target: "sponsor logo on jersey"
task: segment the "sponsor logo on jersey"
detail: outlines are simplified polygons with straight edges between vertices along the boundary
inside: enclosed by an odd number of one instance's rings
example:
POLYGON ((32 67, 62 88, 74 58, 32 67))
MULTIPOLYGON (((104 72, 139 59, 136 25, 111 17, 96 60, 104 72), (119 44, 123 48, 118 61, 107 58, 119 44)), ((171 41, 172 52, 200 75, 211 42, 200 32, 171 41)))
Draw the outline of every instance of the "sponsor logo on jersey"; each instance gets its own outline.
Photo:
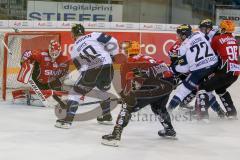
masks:
POLYGON ((229 63, 230 67, 230 71, 240 71, 240 64, 229 63))
POLYGON ((217 62, 218 58, 217 60, 217 56, 214 56, 206 58, 205 59, 196 64, 196 67, 202 66, 207 64, 211 62, 217 62))
POLYGON ((221 44, 223 44, 227 42, 228 42, 228 44, 236 44, 236 39, 233 37, 227 37, 225 38, 220 38, 219 40, 221 44), (229 42, 230 42, 231 43, 229 43, 229 42))
POLYGON ((62 74, 62 70, 45 70, 45 75, 50 76, 57 76, 62 74))

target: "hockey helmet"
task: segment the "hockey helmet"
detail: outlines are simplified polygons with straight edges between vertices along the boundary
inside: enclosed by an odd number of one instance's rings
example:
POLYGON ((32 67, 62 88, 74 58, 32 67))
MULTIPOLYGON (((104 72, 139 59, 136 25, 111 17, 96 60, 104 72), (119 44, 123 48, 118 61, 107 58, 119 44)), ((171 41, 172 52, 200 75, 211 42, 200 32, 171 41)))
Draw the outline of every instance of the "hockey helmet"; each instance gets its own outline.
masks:
POLYGON ((72 29, 71 27, 71 31, 74 37, 77 37, 85 34, 85 29, 83 25, 81 24, 73 24, 72 29))
POLYGON ((199 25, 199 28, 203 28, 204 26, 204 28, 208 28, 212 29, 213 27, 213 23, 211 19, 205 19, 201 21, 199 25))
POLYGON ((219 28, 220 26, 221 31, 228 33, 233 33, 235 30, 235 23, 231 20, 222 20, 220 23, 219 28))
POLYGON ((122 41, 121 47, 125 54, 128 54, 126 55, 131 56, 136 55, 140 53, 140 46, 139 42, 135 41, 124 41, 123 43, 122 41))
POLYGON ((190 25, 186 24, 183 24, 177 27, 177 34, 181 36, 186 36, 186 38, 190 36, 192 33, 192 27, 190 25))
POLYGON ((61 51, 61 46, 59 42, 54 40, 51 40, 49 46, 49 54, 51 58, 55 59, 60 55, 61 51))

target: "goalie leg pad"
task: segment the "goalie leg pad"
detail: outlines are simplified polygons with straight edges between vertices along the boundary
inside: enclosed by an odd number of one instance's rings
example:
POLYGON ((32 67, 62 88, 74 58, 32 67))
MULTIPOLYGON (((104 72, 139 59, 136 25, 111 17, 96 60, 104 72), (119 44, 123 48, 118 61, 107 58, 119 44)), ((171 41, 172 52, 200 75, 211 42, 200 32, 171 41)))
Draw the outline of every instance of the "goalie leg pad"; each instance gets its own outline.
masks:
POLYGON ((26 90, 21 90, 23 89, 19 90, 16 90, 12 91, 12 95, 14 100, 25 98, 27 97, 26 90))

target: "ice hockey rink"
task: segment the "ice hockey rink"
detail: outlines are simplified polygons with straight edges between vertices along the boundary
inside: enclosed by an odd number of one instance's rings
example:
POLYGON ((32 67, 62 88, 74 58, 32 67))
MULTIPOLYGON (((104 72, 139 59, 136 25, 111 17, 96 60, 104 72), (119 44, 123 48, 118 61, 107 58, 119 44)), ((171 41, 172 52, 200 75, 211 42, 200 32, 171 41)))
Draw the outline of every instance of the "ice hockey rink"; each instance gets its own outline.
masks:
MULTIPOLYGON (((240 120, 220 120, 214 112, 210 111, 211 117, 209 123, 198 122, 185 117, 177 117, 173 118, 173 123, 177 132, 177 140, 159 138, 157 131, 162 128, 158 121, 151 120, 150 116, 151 112, 149 107, 140 111, 139 113, 134 115, 132 120, 123 133, 121 144, 118 148, 101 145, 101 136, 112 131, 113 126, 100 125, 94 120, 83 122, 78 122, 74 123, 71 129, 60 129, 53 127, 56 119, 53 108, 45 108, 20 105, 14 105, 9 102, 0 102, 0 113, 1 117, 0 124, 0 160, 44 160, 95 160, 99 159, 132 160, 132 159, 147 160, 161 159, 168 160, 185 160, 189 159, 200 160, 204 159, 207 160, 235 160, 239 158, 240 154, 240 120)), ((239 80, 229 89, 232 95, 236 106, 240 113, 240 104, 239 99, 240 83, 239 80)), ((120 107, 113 111, 115 120, 120 107)), ((176 115, 183 111, 177 110, 173 113, 176 115)))

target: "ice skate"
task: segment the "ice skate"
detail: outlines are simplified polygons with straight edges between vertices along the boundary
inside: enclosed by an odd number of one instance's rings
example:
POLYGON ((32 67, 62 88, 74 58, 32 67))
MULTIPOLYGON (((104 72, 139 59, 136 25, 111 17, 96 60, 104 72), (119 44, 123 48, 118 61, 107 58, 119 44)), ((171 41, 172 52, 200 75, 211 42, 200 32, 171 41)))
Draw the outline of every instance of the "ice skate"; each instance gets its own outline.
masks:
POLYGON ((100 124, 109 125, 113 125, 112 118, 111 114, 106 114, 108 115, 102 115, 98 117, 97 118, 98 123, 100 124))
POLYGON ((226 114, 227 119, 232 120, 238 120, 237 115, 237 114, 236 110, 231 110, 233 111, 228 111, 226 114))
POLYGON ((115 126, 113 131, 112 134, 110 134, 102 136, 102 142, 100 142, 104 145, 118 147, 120 142, 122 131, 123 130, 122 127, 118 126, 115 126))
POLYGON ((158 133, 159 136, 161 137, 173 139, 176 139, 176 133, 174 129, 162 129, 164 130, 159 130, 158 133))
POLYGON ((225 117, 225 113, 221 108, 218 112, 217 110, 217 114, 220 119, 226 118, 225 117))
POLYGON ((70 128, 72 123, 67 121, 61 120, 57 120, 55 126, 56 128, 69 129, 70 128))

